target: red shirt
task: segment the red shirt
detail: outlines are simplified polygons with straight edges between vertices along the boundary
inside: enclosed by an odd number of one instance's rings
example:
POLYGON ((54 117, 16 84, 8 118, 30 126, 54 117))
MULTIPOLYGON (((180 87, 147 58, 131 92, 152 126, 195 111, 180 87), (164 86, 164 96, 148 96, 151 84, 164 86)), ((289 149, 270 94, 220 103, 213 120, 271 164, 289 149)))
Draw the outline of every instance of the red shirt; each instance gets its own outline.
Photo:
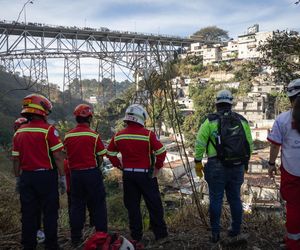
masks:
POLYGON ((151 164, 151 159, 150 154, 152 153, 156 155, 155 167, 158 169, 162 167, 164 160, 166 156, 166 149, 157 138, 154 132, 151 131, 138 124, 134 123, 128 123, 127 127, 116 134, 112 139, 108 147, 107 154, 114 167, 120 167, 121 165, 120 161, 116 155, 120 152, 122 156, 122 164, 123 168, 139 168, 146 169, 150 168, 151 164))
POLYGON ((53 152, 60 151, 63 149, 63 145, 60 140, 58 132, 55 127, 49 124, 43 120, 33 120, 28 123, 23 125, 16 132, 13 139, 13 147, 12 156, 19 158, 21 170, 29 171, 33 171, 39 169, 49 169, 53 168, 54 160, 51 156, 53 152))
POLYGON ((71 170, 86 169, 98 166, 97 165, 96 156, 102 156, 106 154, 106 150, 100 138, 99 134, 94 131, 95 130, 90 129, 88 125, 84 124, 78 124, 77 126, 66 134, 64 144, 66 149, 68 161, 69 161, 69 166, 71 170))

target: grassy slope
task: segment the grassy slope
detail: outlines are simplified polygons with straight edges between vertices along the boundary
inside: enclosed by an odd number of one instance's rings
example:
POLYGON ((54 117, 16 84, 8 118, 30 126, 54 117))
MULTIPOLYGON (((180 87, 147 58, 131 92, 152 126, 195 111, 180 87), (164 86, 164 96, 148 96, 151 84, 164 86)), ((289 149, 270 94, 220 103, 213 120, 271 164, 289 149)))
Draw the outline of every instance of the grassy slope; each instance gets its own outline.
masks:
MULTIPOLYGON (((146 249, 164 249, 168 250, 175 249, 253 249, 254 246, 263 249, 279 249, 279 242, 283 235, 283 231, 284 227, 282 219, 274 214, 270 213, 269 214, 256 212, 250 215, 246 215, 243 226, 243 232, 249 233, 248 244, 228 247, 226 240, 226 229, 222 233, 223 240, 220 244, 214 245, 209 242, 210 233, 207 227, 203 226, 202 220, 199 218, 196 208, 194 206, 183 208, 169 212, 166 218, 170 233, 170 236, 168 240, 158 243, 154 242, 152 233, 147 229, 145 233, 145 243, 147 243, 146 249)), ((5 154, 1 152, 0 157, 0 249, 20 249, 20 210, 18 197, 14 192, 14 179, 11 170, 13 166, 5 154)), ((116 194, 109 193, 108 204, 108 212, 110 224, 110 231, 117 232, 129 237, 126 221, 126 211, 122 203, 121 189, 116 194)), ((68 226, 66 195, 61 198, 61 206, 59 224, 59 240, 64 249, 71 249, 69 239, 70 234, 68 226)), ((224 229, 228 228, 229 216, 229 211, 225 206, 222 217, 222 224, 224 229)), ((84 235, 87 237, 94 231, 90 228, 86 226, 84 235)), ((202 209, 208 222, 208 217, 207 208, 202 209)), ((107 190, 112 185, 110 181, 107 184, 107 190)), ((146 220, 145 226, 148 228, 148 224, 146 220)))

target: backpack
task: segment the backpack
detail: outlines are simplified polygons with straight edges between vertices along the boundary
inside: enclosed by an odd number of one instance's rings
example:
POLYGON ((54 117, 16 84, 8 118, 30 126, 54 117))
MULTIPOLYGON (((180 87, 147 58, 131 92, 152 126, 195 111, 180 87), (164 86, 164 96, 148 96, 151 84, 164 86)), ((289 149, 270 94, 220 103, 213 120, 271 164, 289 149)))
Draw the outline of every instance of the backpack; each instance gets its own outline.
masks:
POLYGON ((234 112, 229 111, 223 111, 212 114, 207 118, 210 120, 218 120, 218 130, 215 144, 210 138, 210 141, 215 148, 217 152, 217 158, 226 166, 232 166, 244 164, 247 165, 249 161, 250 157, 250 146, 247 140, 245 132, 242 123, 242 119, 246 121, 244 117, 241 116, 234 112))
POLYGON ((115 234, 110 234, 103 232, 96 232, 91 236, 89 237, 84 246, 84 250, 143 250, 144 248, 142 244, 136 243, 137 242, 127 240, 126 238, 118 234, 114 233, 115 234))

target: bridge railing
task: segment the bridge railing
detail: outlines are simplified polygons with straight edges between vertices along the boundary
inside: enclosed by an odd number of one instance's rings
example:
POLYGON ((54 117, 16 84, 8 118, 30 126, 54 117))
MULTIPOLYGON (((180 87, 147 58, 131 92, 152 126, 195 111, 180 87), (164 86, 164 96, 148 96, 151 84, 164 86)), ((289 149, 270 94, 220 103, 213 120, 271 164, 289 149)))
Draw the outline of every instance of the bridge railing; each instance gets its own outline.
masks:
POLYGON ((173 35, 163 34, 145 33, 141 32, 125 31, 115 30, 111 30, 105 27, 94 28, 88 27, 68 26, 54 25, 50 24, 40 23, 26 22, 28 23, 12 21, 4 20, 0 20, 0 23, 16 25, 24 25, 29 26, 50 28, 63 29, 77 30, 86 31, 107 32, 111 33, 124 34, 134 35, 143 36, 149 36, 163 38, 184 39, 188 39, 188 37, 175 36, 173 35))

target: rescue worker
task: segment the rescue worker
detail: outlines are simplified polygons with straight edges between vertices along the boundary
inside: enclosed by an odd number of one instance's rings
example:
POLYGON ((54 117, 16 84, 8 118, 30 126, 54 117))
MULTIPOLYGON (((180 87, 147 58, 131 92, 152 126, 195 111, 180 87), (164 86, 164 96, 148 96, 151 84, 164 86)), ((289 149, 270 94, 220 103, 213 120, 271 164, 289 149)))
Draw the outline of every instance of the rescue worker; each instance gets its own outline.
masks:
POLYGON ((226 90, 222 90, 217 93, 216 102, 217 113, 209 114, 205 120, 201 125, 197 135, 195 146, 195 169, 198 176, 202 179, 204 169, 205 179, 208 182, 210 206, 209 204, 210 223, 212 232, 211 240, 214 244, 220 240, 220 219, 222 207, 222 203, 225 189, 227 200, 229 202, 232 221, 231 226, 228 232, 228 236, 233 237, 240 234, 243 213, 242 204, 240 197, 240 189, 244 179, 244 171, 247 166, 253 147, 251 132, 247 120, 240 115, 232 111, 233 97, 230 91, 226 90), (220 156, 222 150, 219 146, 226 143, 220 132, 225 130, 225 121, 232 119, 238 124, 233 129, 237 129, 237 138, 233 134, 228 137, 234 144, 228 148, 235 148, 232 159, 235 158, 239 160, 235 161, 225 161, 225 158, 220 156), (203 166, 202 161, 204 153, 206 153, 208 160, 205 169, 203 166), (242 138, 244 138, 243 145, 238 145, 242 138), (245 147, 247 149, 245 153, 241 149, 245 147), (236 156, 241 155, 241 160, 236 156), (217 145, 220 140, 221 145, 217 145), (244 154, 248 156, 244 159, 244 154))
POLYGON ((90 128, 90 124, 92 120, 93 114, 92 108, 86 104, 80 104, 75 108, 74 113, 77 122, 77 126, 66 134, 64 143, 66 149, 69 166, 71 173, 71 185, 70 189, 71 193, 71 238, 73 246, 78 246, 82 240, 82 231, 85 220, 85 213, 87 204, 89 204, 93 217, 93 221, 96 231, 107 232, 107 215, 105 198, 106 198, 102 175, 98 166, 96 165, 102 165, 103 157, 106 153, 106 150, 98 133, 90 128))
POLYGON ((269 175, 273 178, 276 171, 275 163, 281 147, 281 164, 280 168, 281 176, 281 181, 280 190, 282 198, 286 201, 286 234, 285 241, 287 249, 296 250, 300 250, 300 156, 299 152, 300 146, 299 147, 300 137, 300 79, 295 79, 288 84, 287 92, 291 105, 291 109, 282 113, 276 118, 271 131, 267 138, 270 143, 271 141, 270 149, 270 153, 268 165, 269 165, 269 175))
POLYGON ((22 125, 27 123, 28 121, 25 117, 21 117, 17 119, 16 119, 14 123, 14 131, 16 132, 22 125))
MULTIPOLYGON (((37 234, 37 242, 39 243, 43 243, 45 240, 45 235, 42 229, 41 212, 41 210, 39 214, 38 213, 37 224, 38 229, 37 234)), ((25 117, 21 117, 17 119, 16 119, 14 123, 14 130, 15 132, 24 124, 28 123, 28 121, 25 117)))
POLYGON ((163 166, 166 155, 166 149, 156 137, 155 133, 145 128, 144 125, 148 115, 146 111, 141 105, 133 104, 128 107, 126 111, 124 120, 127 125, 127 127, 119 132, 112 138, 108 148, 107 154, 114 167, 121 169, 123 173, 124 204, 128 211, 129 219, 129 223, 132 239, 138 242, 142 240, 143 232, 142 218, 140 208, 141 197, 143 197, 150 215, 150 226, 157 240, 164 238, 168 236, 167 227, 164 218, 164 213, 156 176, 158 172, 163 166), (122 156, 122 161, 117 156, 119 152, 122 156), (150 156, 155 154, 155 158, 150 156), (148 176, 153 172, 153 176, 148 176))
POLYGON ((61 152, 63 145, 60 140, 57 130, 51 125, 47 123, 47 117, 50 113, 52 109, 52 105, 50 101, 43 96, 36 94, 27 95, 23 100, 23 108, 20 114, 28 120, 27 124, 22 125, 16 132, 13 139, 13 149, 12 154, 14 158, 14 171, 16 179, 16 190, 20 193, 20 197, 22 218, 22 244, 24 249, 35 249, 37 242, 36 234, 38 229, 37 221, 41 208, 43 215, 43 221, 46 239, 45 244, 45 249, 58 249, 57 236, 57 225, 59 202, 58 183, 62 194, 66 191, 66 186, 63 165, 63 156, 61 152), (59 183, 58 178, 57 168, 60 174, 59 183))

